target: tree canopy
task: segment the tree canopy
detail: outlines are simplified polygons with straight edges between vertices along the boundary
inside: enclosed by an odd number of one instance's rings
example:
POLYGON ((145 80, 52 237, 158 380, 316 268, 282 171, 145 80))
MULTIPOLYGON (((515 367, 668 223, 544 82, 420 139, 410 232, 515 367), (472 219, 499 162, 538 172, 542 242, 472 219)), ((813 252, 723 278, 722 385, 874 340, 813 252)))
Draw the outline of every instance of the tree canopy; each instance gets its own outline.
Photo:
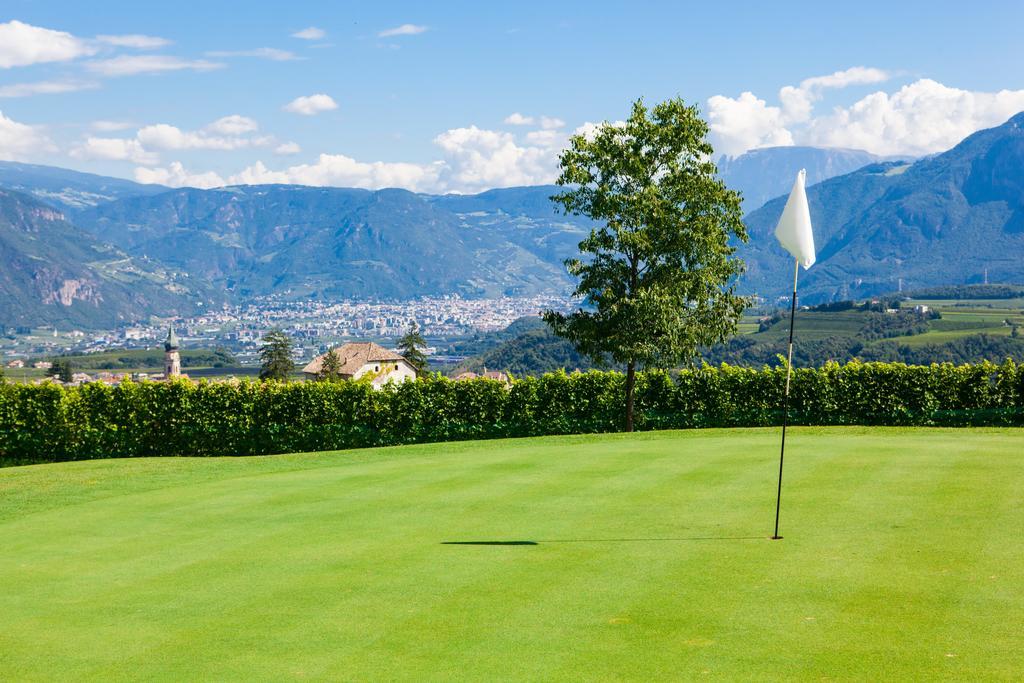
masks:
POLYGON ((341 379, 340 374, 342 365, 341 360, 335 349, 332 348, 323 356, 320 369, 317 375, 317 381, 337 381, 341 379))
POLYGON ((292 341, 288 335, 277 327, 267 333, 262 339, 263 343, 260 350, 261 366, 260 379, 287 380, 291 372, 296 368, 292 358, 292 341))
POLYGON ((70 362, 65 359, 58 359, 53 361, 51 365, 46 372, 46 376, 55 377, 62 382, 67 383, 72 382, 74 372, 70 362))
POLYGON ((425 340, 422 335, 415 320, 410 326, 406 333, 398 340, 397 347, 399 354, 416 369, 417 374, 421 374, 427 370, 428 364, 427 358, 423 350, 427 345, 425 340))
POLYGON ((648 108, 640 99, 633 104, 630 117, 622 124, 604 123, 591 133, 574 135, 560 157, 561 174, 556 182, 567 189, 551 198, 568 214, 587 216, 599 223, 579 245, 580 256, 565 261, 569 273, 579 279, 574 293, 584 304, 572 313, 546 311, 543 318, 557 334, 571 340, 578 350, 600 363, 610 360, 627 366, 626 429, 632 430, 636 365, 660 367, 671 366, 697 358, 699 348, 721 342, 733 335, 748 300, 735 294, 736 279, 744 267, 731 241, 747 239, 738 193, 727 188, 718 177, 707 127, 697 108, 675 98, 648 108))

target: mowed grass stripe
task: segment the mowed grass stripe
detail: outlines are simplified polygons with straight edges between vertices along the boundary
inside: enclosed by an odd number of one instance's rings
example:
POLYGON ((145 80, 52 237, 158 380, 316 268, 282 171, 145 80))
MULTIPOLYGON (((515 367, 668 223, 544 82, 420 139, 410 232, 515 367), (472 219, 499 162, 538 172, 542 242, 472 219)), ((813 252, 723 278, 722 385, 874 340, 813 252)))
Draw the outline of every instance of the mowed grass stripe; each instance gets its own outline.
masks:
MULTIPOLYGON (((652 471, 668 469, 662 463, 700 455, 687 451, 687 443, 680 444, 679 453, 651 453, 643 441, 638 444, 617 440, 591 451, 591 458, 568 477, 559 478, 557 486, 534 487, 528 481, 488 518, 461 517, 459 509, 452 510, 462 535, 448 533, 450 538, 486 541, 517 541, 539 539, 539 547, 449 546, 442 574, 445 578, 430 597, 401 617, 401 629, 383 633, 366 654, 383 671, 391 658, 410 663, 435 661, 438 641, 459 643, 471 661, 476 661, 475 674, 501 678, 507 671, 506 657, 524 668, 521 674, 536 678, 551 667, 535 654, 546 649, 555 654, 566 646, 550 636, 551 613, 566 615, 558 599, 583 593, 577 576, 578 555, 595 555, 584 547, 568 552, 547 548, 568 539, 578 539, 572 530, 612 533, 620 529, 586 523, 595 508, 615 517, 616 490, 622 489, 648 498, 663 477, 652 471), (497 591, 504 595, 502 611, 488 608, 497 591), (550 528, 557 539, 529 534, 529 530, 550 528), (556 514, 568 506, 577 511, 578 519, 556 514)), ((708 466, 699 456, 679 469, 694 469, 708 466)), ((501 500, 484 491, 480 500, 501 500)), ((465 667, 464 662, 451 662, 454 668, 465 667)))
MULTIPOLYGON (((372 477, 368 476, 362 464, 337 469, 327 481, 318 483, 318 488, 327 490, 312 502, 299 481, 313 476, 323 480, 322 473, 286 472, 273 477, 273 487, 266 490, 267 477, 234 477, 227 481, 206 482, 186 487, 180 485, 140 497, 147 509, 136 511, 131 506, 141 494, 125 495, 127 519, 145 517, 149 522, 181 519, 190 522, 174 530, 177 537, 156 539, 158 546, 171 549, 165 553, 143 542, 144 532, 133 533, 131 524, 117 523, 99 537, 82 535, 81 528, 95 525, 88 512, 81 509, 56 543, 69 553, 90 558, 115 556, 123 559, 111 567, 97 570, 118 577, 133 576, 141 595, 160 595, 160 584, 170 579, 187 582, 204 579, 191 573, 205 562, 197 546, 209 546, 226 563, 242 563, 261 547, 277 547, 282 539, 274 537, 272 521, 282 516, 310 514, 296 509, 296 498, 305 500, 304 507, 330 498, 330 490, 337 479, 348 485, 344 494, 351 513, 369 493, 377 498, 370 522, 377 525, 377 516, 403 515, 403 500, 411 498, 431 506, 431 496, 423 497, 421 489, 472 493, 471 480, 481 478, 473 472, 489 470, 511 458, 494 449, 471 462, 450 464, 437 458, 378 463, 372 477), (247 536, 232 538, 225 530, 260 520, 264 522, 247 536), (153 582, 134 567, 136 558, 158 555, 147 569, 153 574, 153 582), (233 523, 212 537, 204 534, 212 519, 233 523), (381 489, 386 484, 391 499, 384 510, 380 504, 381 489), (204 500, 203 507, 187 518, 186 513, 198 498, 204 500), (392 471, 398 468, 408 473, 399 477, 392 471), (433 472, 428 478, 423 475, 424 468, 433 472), (226 488, 232 494, 226 498, 221 491, 226 488)), ((555 458, 540 465, 553 473, 556 481, 572 481, 575 476, 597 468, 601 459, 592 457, 582 461, 555 458), (575 468, 570 477, 564 477, 566 467, 575 468)), ((215 595, 244 591, 246 586, 232 586, 237 577, 228 573, 219 583, 205 578, 215 595)), ((67 568, 69 580, 87 586, 97 578, 88 565, 67 568)), ((401 518, 395 526, 401 537, 417 536, 416 524, 401 518)), ((120 587, 113 587, 108 595, 97 596, 103 604, 120 598, 135 601, 135 595, 123 596, 120 587)), ((484 478, 500 489, 520 486, 488 474, 484 478)), ((350 555, 360 547, 359 535, 343 539, 350 555)), ((277 598, 254 584, 254 599, 273 601, 277 598)), ((502 500, 503 491, 490 491, 480 500, 502 500)), ((390 563, 404 578, 409 571, 394 562, 402 560, 392 555, 390 563)), ((249 607, 243 600, 232 607, 243 612, 249 607)), ((330 515, 313 514, 313 518, 329 523, 330 515)), ((87 503, 85 508, 94 508, 106 501, 87 503)), ((534 496, 545 497, 544 491, 534 488, 534 496)), ((378 536, 363 537, 363 541, 379 541, 378 536)), ((250 568, 247 583, 258 570, 250 568)), ((326 558, 317 556, 314 561, 321 564, 326 558)), ((56 520, 35 520, 50 525, 56 520)), ((27 595, 26 599, 33 602, 36 596, 27 595)), ((356 535, 363 530, 350 529, 356 535)))
MULTIPOLYGON (((653 656, 642 663, 644 676, 655 677, 682 654, 694 658, 688 676, 722 672, 711 654, 722 641, 746 642, 748 646, 731 662, 732 668, 750 676, 762 677, 769 670, 779 677, 813 673, 801 661, 802 635, 793 630, 781 631, 796 619, 787 618, 788 613, 801 611, 793 602, 799 598, 801 576, 792 576, 794 568, 806 566, 798 536, 795 546, 776 541, 767 548, 760 544, 752 547, 724 536, 715 542, 682 548, 672 580, 652 582, 642 600, 624 612, 648 616, 638 634, 641 643, 656 638, 662 642, 649 648, 653 656), (722 576, 734 577, 725 591, 722 585, 722 576)), ((791 490, 799 491, 820 471, 833 471, 841 454, 831 449, 817 449, 813 440, 796 438, 790 440, 787 476, 787 500, 791 490)), ((756 507, 756 499, 765 499, 774 504, 774 495, 764 496, 766 489, 774 493, 775 470, 759 475, 756 487, 740 485, 732 494, 739 499, 749 498, 749 509, 756 507)), ((788 510, 801 508, 801 501, 786 501, 783 528, 808 523, 810 536, 822 519, 793 520, 788 510)), ((774 505, 769 505, 763 518, 764 537, 770 533, 774 505)))
MULTIPOLYGON (((822 490, 834 492, 832 497, 817 494, 816 499, 793 501, 800 510, 821 510, 817 519, 796 520, 798 554, 776 569, 769 591, 779 598, 774 609, 785 636, 774 635, 778 648, 768 648, 767 662, 774 669, 803 677, 831 674, 821 653, 827 649, 887 678, 921 675, 924 670, 943 663, 943 645, 934 640, 931 631, 934 621, 945 619, 941 605, 930 603, 932 587, 921 581, 921 571, 927 572, 927 560, 920 555, 924 530, 915 518, 923 515, 918 502, 925 501, 951 476, 962 453, 952 452, 941 458, 904 453, 898 442, 869 444, 879 456, 891 459, 892 467, 876 467, 870 459, 846 458, 829 473, 838 479, 822 490), (913 615, 917 637, 909 646, 925 657, 910 659, 910 671, 901 668, 908 615, 913 615), (814 567, 823 581, 806 582, 807 567, 814 567), (902 574, 900 564, 910 553, 911 576, 902 574), (908 482, 925 482, 918 492, 904 492, 908 482), (876 511, 886 508, 887 516, 880 519, 876 511)), ((812 489, 795 486, 797 499, 808 494, 812 489)), ((738 617, 750 614, 740 607, 738 617)))
POLYGON ((1023 609, 1019 499, 1024 485, 1021 430, 937 430, 806 428, 791 432, 783 505, 783 541, 770 542, 779 430, 719 430, 442 444, 346 453, 228 460, 119 461, 0 470, 0 491, 17 480, 20 502, 0 517, 0 570, 8 587, 0 592, 0 669, 15 678, 284 678, 541 680, 690 678, 702 675, 764 679, 936 677, 1002 678, 1024 666, 1016 624, 1023 609), (442 541, 535 541, 535 546, 442 545, 442 541))
MULTIPOLYGON (((694 527, 695 520, 676 520, 685 504, 667 508, 661 501, 665 491, 694 491, 702 474, 721 469, 715 457, 707 457, 707 451, 693 452, 694 444, 683 439, 675 453, 646 462, 633 450, 609 457, 610 471, 607 480, 585 488, 566 481, 560 491, 546 491, 537 508, 519 513, 528 521, 527 527, 550 529, 549 535, 510 532, 507 524, 473 524, 476 539, 538 540, 537 548, 453 547, 474 572, 484 567, 491 570, 480 580, 462 586, 450 602, 458 609, 418 615, 413 619, 422 637, 393 639, 386 651, 400 650, 402 658, 427 657, 435 643, 430 634, 444 633, 471 648, 486 662, 485 653, 500 650, 527 666, 538 659, 530 654, 545 650, 569 654, 579 646, 578 642, 567 652, 563 641, 550 635, 554 615, 571 618, 581 627, 602 628, 622 609, 614 605, 645 587, 629 566, 636 558, 652 556, 638 546, 665 543, 679 544, 679 535, 694 527), (496 588, 507 593, 507 607, 498 613, 485 609, 496 588), (493 567, 491 559, 496 551, 512 561, 493 567), (603 575, 609 570, 620 578, 614 586, 609 586, 603 575), (653 523, 637 525, 638 516, 655 517, 653 523), (634 493, 624 498, 632 505, 620 503, 625 492, 634 493), (565 508, 571 508, 573 515, 565 516, 565 508), (644 501, 638 511, 637 500, 644 501)), ((528 670, 530 677, 541 674, 551 665, 540 660, 539 670, 528 670)), ((704 494, 695 495, 693 502, 711 493, 703 486, 704 494)), ((673 553, 666 552, 657 557, 669 561, 673 553)), ((645 574, 655 568, 647 559, 645 574)), ((707 534, 706 528, 688 533, 707 534)), ((490 673, 499 676, 502 670, 494 668, 490 673)), ((522 522, 508 521, 522 527, 522 522)))

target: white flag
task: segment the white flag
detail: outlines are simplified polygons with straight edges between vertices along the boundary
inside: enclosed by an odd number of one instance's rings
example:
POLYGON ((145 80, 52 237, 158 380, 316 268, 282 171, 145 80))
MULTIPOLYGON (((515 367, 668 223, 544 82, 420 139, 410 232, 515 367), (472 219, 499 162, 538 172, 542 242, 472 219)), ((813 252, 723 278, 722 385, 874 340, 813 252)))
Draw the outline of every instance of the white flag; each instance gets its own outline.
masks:
POLYGON ((812 228, 808 204, 805 189, 806 170, 800 169, 783 212, 775 231, 775 235, 785 249, 806 269, 813 265, 816 259, 812 228))

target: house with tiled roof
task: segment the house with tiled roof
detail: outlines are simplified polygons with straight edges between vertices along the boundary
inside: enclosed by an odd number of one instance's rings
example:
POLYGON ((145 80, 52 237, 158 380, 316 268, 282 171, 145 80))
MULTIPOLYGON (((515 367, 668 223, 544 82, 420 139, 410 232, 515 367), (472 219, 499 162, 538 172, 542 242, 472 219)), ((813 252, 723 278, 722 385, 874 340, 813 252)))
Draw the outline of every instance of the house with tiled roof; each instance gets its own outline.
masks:
POLYGON ((485 367, 482 373, 478 373, 471 371, 463 372, 454 376, 453 379, 457 381, 470 380, 480 378, 485 378, 500 381, 507 384, 511 384, 511 380, 505 372, 499 371, 488 371, 485 367))
MULTIPOLYGON (((402 382, 416 378, 416 369, 398 353, 371 342, 363 343, 348 343, 333 349, 339 360, 340 368, 339 375, 342 379, 355 380, 372 373, 373 377, 372 384, 378 388, 389 382, 402 382)), ((307 380, 319 378, 326 353, 315 358, 303 368, 302 372, 307 380)))

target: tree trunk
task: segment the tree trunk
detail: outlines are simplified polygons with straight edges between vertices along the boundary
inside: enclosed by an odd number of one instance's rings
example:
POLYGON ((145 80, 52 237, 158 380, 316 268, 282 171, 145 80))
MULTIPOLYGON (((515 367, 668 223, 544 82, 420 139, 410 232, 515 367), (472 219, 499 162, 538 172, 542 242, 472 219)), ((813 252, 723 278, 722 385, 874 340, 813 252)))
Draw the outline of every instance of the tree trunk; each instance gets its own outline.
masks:
POLYGON ((626 420, 625 431, 630 432, 634 431, 634 399, 635 377, 635 362, 631 361, 627 364, 626 383, 626 420))

